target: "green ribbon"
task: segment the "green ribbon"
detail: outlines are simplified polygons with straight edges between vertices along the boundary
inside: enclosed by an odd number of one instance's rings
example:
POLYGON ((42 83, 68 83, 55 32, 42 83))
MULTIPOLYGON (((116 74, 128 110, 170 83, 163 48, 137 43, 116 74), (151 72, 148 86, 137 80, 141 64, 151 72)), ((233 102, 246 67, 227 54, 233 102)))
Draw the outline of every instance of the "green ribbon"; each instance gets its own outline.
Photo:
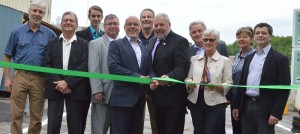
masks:
POLYGON ((70 70, 67 70, 52 68, 36 66, 21 64, 6 62, 0 61, 0 65, 1 67, 5 67, 23 70, 38 72, 56 74, 74 76, 92 78, 102 79, 113 80, 137 83, 148 84, 153 80, 157 80, 166 81, 174 83, 187 84, 192 84, 208 86, 215 86, 220 85, 224 86, 237 87, 248 87, 255 88, 276 89, 300 89, 300 86, 292 85, 272 85, 252 86, 238 85, 234 85, 226 84, 228 85, 220 84, 208 84, 189 82, 183 82, 175 79, 169 78, 162 78, 158 77, 152 78, 144 78, 128 76, 118 75, 109 74, 105 74, 86 72, 70 70))

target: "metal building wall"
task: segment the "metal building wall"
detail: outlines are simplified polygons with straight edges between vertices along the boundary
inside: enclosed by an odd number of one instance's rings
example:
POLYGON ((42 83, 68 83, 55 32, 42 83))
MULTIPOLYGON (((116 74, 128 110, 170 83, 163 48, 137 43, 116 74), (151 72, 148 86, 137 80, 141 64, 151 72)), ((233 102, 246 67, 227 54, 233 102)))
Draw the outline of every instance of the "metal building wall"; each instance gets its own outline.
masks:
MULTIPOLYGON (((14 28, 17 26, 22 24, 23 12, 19 11, 16 10, 2 5, 0 5, 0 18, 2 18, 0 22, 0 27, 1 31, 0 36, 0 60, 2 61, 4 54, 4 50, 9 37, 12 30, 14 28)), ((2 76, 2 72, 0 75, 0 78, 2 78, 0 90, 3 90, 4 88, 4 79, 2 76)))
MULTIPOLYGON (((4 5, 18 10, 23 12, 28 13, 28 9, 31 2, 31 1, 35 1, 33 0, 0 0, 0 5, 4 5)), ((47 5, 47 10, 45 15, 43 19, 43 21, 48 22, 46 23, 50 23, 51 19, 51 8, 52 0, 43 0, 47 5)))

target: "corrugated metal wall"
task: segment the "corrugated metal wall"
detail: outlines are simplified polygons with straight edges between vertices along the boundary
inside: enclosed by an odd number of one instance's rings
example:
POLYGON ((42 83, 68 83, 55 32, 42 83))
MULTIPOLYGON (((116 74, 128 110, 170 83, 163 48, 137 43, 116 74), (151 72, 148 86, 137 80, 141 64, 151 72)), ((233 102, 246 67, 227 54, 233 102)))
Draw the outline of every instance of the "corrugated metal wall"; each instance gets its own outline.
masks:
MULTIPOLYGON (((26 13, 28 13, 28 9, 31 1, 34 1, 32 0, 0 0, 0 4, 3 5, 16 9, 22 11, 26 13)), ((47 5, 47 11, 43 19, 43 21, 48 22, 46 23, 50 23, 51 19, 51 6, 52 0, 43 0, 47 5)))
MULTIPOLYGON (((23 12, 18 11, 14 9, 1 5, 0 6, 0 18, 2 18, 0 22, 0 27, 1 31, 0 36, 0 59, 2 62, 4 54, 4 50, 10 34, 12 30, 12 29, 21 24, 22 24, 23 12)), ((2 79, 1 84, 0 90, 3 90, 4 88, 4 79, 2 79)), ((1 73, 0 78, 2 75, 1 73)))

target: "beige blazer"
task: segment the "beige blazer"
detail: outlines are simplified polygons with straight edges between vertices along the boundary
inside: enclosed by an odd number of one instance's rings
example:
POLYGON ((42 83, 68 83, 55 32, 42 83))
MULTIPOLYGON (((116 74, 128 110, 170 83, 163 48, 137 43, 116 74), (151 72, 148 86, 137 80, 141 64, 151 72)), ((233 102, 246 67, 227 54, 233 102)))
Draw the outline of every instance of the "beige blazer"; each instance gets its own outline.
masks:
MULTIPOLYGON (((232 66, 230 62, 229 58, 225 57, 221 55, 216 51, 213 56, 208 58, 208 62, 207 64, 210 74, 212 83, 225 84, 232 84, 232 66)), ((196 55, 192 57, 191 58, 191 64, 188 76, 185 80, 185 82, 198 82, 198 84, 201 80, 204 64, 204 55, 196 55)), ((223 103, 227 102, 225 95, 226 95, 230 88, 229 86, 222 86, 224 87, 224 91, 225 92, 221 93, 215 90, 210 91, 205 89, 204 94, 204 98, 205 102, 207 105, 212 106, 223 103)), ((197 85, 197 87, 193 90, 188 89, 190 92, 188 98, 189 101, 195 104, 197 102, 199 89, 199 85, 197 85)))

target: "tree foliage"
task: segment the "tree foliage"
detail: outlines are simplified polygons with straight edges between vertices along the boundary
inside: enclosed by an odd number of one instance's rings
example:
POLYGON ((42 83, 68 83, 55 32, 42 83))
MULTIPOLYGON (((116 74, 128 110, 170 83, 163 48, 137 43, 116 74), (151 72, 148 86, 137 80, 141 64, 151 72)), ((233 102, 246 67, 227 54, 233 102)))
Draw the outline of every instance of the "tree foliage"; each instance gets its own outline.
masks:
MULTIPOLYGON (((288 56, 288 57, 291 62, 292 45, 292 36, 285 36, 287 37, 281 36, 274 36, 271 41, 272 47, 288 56)), ((235 55, 239 50, 238 46, 236 41, 231 44, 228 44, 227 47, 228 51, 230 56, 235 56, 235 55)), ((255 48, 256 44, 255 46, 255 43, 253 47, 255 48)))

